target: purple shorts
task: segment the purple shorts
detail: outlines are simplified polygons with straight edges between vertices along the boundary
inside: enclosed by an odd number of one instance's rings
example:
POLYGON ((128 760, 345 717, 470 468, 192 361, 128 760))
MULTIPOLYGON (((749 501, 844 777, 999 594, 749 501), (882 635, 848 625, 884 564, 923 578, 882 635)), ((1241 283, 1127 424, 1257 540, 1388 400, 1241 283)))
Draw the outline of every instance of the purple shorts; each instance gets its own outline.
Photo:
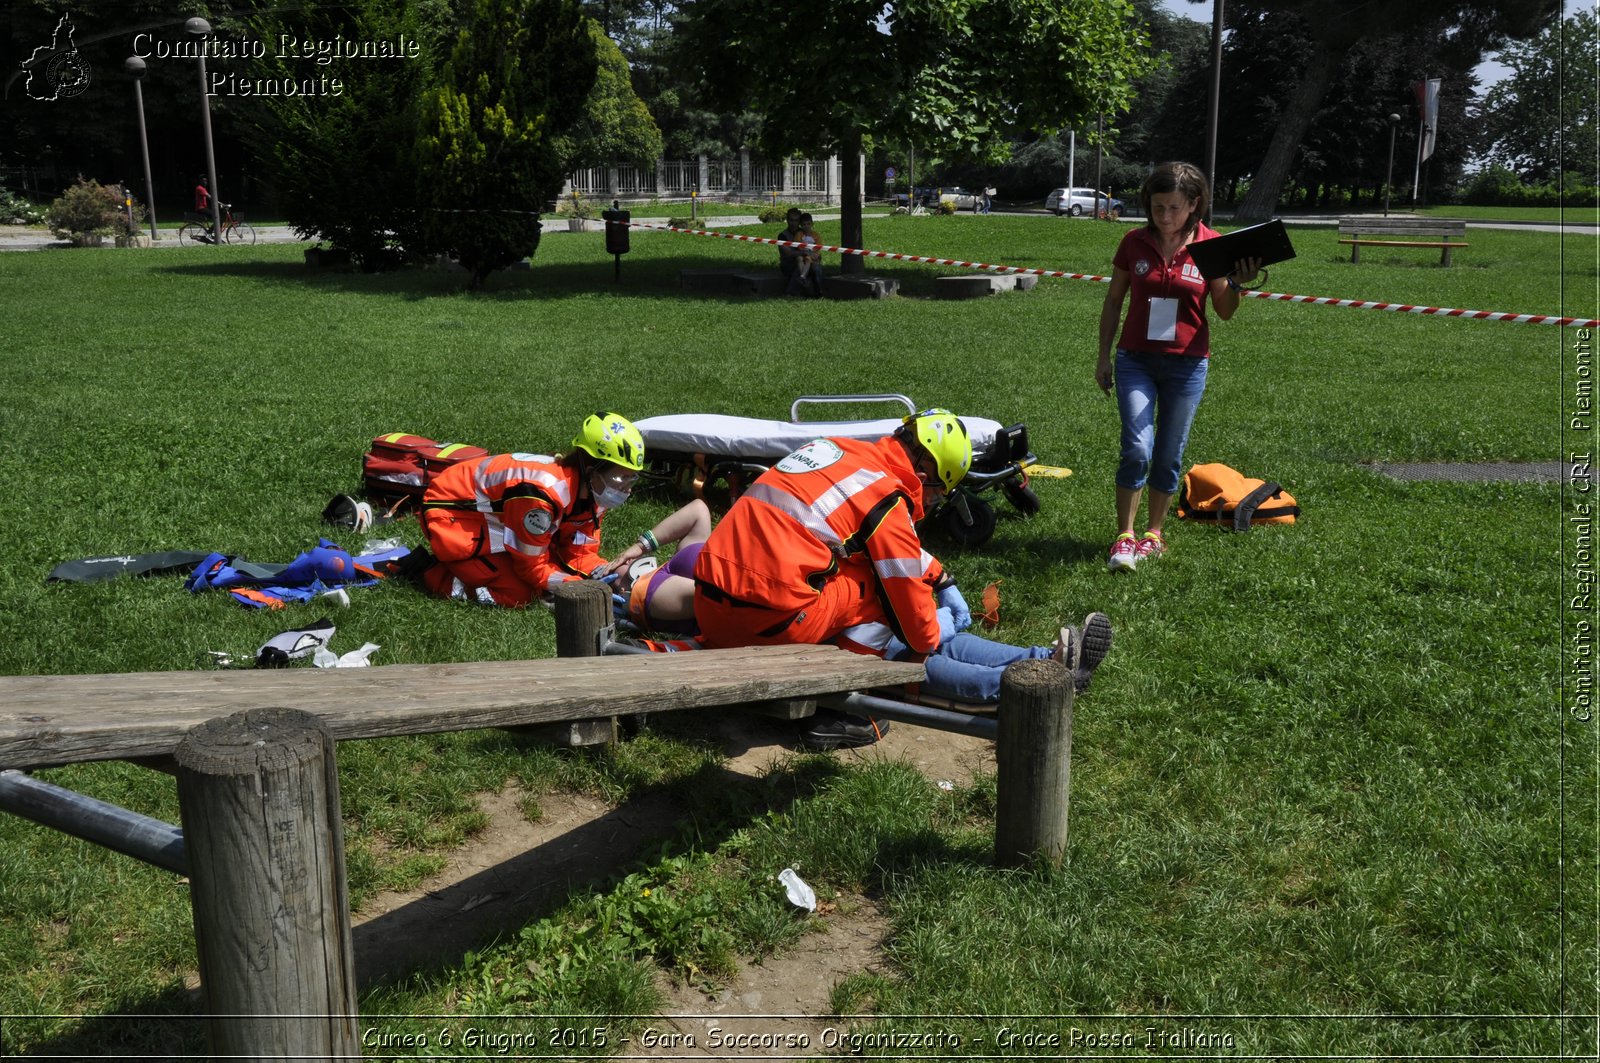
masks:
MULTIPOLYGON (((648 616, 650 603, 659 587, 667 576, 680 576, 692 580, 696 563, 704 545, 703 540, 678 550, 663 567, 650 574, 644 602, 645 612, 648 616)), ((674 621, 652 621, 653 628, 662 632, 676 634, 697 634, 699 629, 694 619, 674 621)))

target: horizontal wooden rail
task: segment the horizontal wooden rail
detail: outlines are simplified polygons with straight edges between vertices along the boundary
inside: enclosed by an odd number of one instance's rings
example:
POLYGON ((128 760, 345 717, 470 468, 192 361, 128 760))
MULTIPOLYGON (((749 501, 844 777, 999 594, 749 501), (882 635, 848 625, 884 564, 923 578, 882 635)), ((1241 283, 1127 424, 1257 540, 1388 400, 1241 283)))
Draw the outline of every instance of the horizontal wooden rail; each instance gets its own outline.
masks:
POLYGON ((169 756, 190 729, 211 719, 252 709, 291 706, 317 716, 337 740, 529 725, 627 713, 662 712, 912 683, 924 678, 922 665, 885 661, 826 646, 777 646, 651 655, 388 666, 359 669, 295 669, 0 677, 0 768, 32 768, 96 760, 169 756))

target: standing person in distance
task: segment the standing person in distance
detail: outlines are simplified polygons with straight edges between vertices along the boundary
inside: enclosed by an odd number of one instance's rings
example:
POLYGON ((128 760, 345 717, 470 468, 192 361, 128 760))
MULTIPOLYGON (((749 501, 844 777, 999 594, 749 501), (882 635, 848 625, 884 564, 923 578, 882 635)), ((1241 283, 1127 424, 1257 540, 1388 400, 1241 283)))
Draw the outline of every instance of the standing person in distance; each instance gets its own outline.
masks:
POLYGON ((1121 425, 1121 452, 1116 479, 1115 509, 1119 532, 1109 551, 1108 569, 1132 571, 1140 561, 1160 556, 1167 548, 1162 529, 1179 482, 1185 444, 1205 387, 1210 355, 1207 297, 1220 320, 1230 320, 1242 301, 1241 290, 1259 271, 1259 260, 1241 260, 1228 276, 1207 282, 1188 253, 1189 244, 1219 235, 1201 221, 1209 212, 1210 192, 1204 175, 1191 163, 1171 162, 1158 166, 1145 181, 1140 192, 1148 223, 1127 233, 1113 258, 1113 274, 1101 313, 1096 383, 1108 395, 1115 386, 1121 425), (1139 537, 1134 531, 1142 494, 1149 487, 1147 530, 1139 537))

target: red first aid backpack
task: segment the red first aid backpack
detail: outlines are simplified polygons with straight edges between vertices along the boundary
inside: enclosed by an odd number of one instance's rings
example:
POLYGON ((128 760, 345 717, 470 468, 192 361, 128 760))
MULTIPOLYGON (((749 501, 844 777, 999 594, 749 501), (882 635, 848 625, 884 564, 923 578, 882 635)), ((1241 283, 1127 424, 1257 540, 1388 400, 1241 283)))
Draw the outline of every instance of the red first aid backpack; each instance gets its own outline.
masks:
POLYGON ((414 509, 420 502, 429 483, 445 469, 461 462, 481 459, 488 456, 488 450, 469 444, 443 443, 424 437, 402 433, 391 433, 374 438, 370 449, 363 457, 363 479, 367 495, 395 507, 396 503, 409 502, 414 509))

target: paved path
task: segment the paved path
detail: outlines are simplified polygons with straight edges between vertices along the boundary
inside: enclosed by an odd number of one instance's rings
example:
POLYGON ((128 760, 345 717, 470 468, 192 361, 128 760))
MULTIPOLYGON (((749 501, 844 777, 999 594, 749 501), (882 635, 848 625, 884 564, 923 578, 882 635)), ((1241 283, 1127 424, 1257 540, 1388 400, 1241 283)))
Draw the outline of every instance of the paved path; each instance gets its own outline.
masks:
MULTIPOLYGON (((51 247, 67 247, 66 242, 55 240, 47 231, 21 226, 0 226, 0 251, 40 250, 51 247)), ((1563 225, 1553 223, 1469 220, 1467 227, 1561 233, 1584 236, 1600 236, 1600 225, 1578 223, 1563 225)), ((256 226, 259 243, 305 243, 287 226, 256 226)), ((696 227, 711 228, 755 225, 760 224, 758 216, 750 215, 717 217, 697 220, 696 227)), ((1320 216, 1284 216, 1284 222, 1294 225, 1337 225, 1338 217, 1320 216)), ((162 229, 162 239, 156 247, 178 247, 176 229, 162 229)), ((996 215, 1051 217, 1040 210, 997 211, 996 215)), ((544 232, 546 236, 563 234, 568 231, 558 224, 547 224, 544 232)), ((665 224, 669 218, 663 217, 635 217, 633 221, 665 224)), ((838 220, 839 214, 813 214, 818 221, 838 220)), ((978 218, 970 212, 961 212, 957 217, 978 218)), ((1139 218, 1123 218, 1122 223, 1138 223, 1139 218)), ((1071 219, 1058 219, 1064 224, 1071 219)))
MULTIPOLYGON (((53 247, 64 248, 71 246, 66 242, 55 239, 50 233, 41 229, 21 226, 0 226, 0 251, 40 250, 53 247)), ((297 236, 290 226, 257 225, 258 243, 312 243, 297 236)), ((694 225, 706 228, 761 224, 757 215, 718 217, 698 220, 694 225)), ((179 247, 176 229, 158 229, 161 237, 155 248, 179 247)), ((561 218, 546 220, 544 235, 561 235, 568 232, 561 218)), ((670 219, 666 216, 656 217, 636 217, 635 221, 664 224, 670 219)), ((815 214, 816 220, 837 220, 838 214, 815 214)))
MULTIPOLYGON (((55 239, 48 231, 20 226, 0 226, 0 251, 39 250, 53 247, 65 248, 70 246, 67 242, 55 239)), ((295 243, 301 241, 288 226, 257 226, 258 243, 295 243)), ((179 247, 176 229, 158 229, 162 239, 153 246, 157 248, 179 247)))

